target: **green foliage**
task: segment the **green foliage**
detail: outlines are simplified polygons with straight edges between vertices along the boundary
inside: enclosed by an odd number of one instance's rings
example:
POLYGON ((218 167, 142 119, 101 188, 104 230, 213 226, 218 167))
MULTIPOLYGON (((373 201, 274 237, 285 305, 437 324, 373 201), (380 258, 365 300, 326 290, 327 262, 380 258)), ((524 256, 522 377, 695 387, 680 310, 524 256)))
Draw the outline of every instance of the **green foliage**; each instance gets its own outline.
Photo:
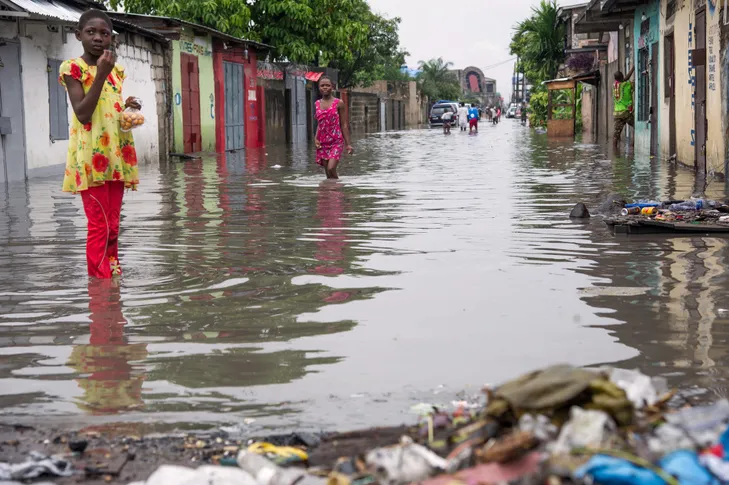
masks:
POLYGON ((339 70, 340 87, 349 87, 359 84, 368 84, 388 73, 393 74, 392 67, 397 64, 398 71, 407 53, 400 47, 398 30, 400 18, 389 19, 372 12, 366 0, 107 0, 111 7, 129 12, 174 17, 210 27, 230 35, 260 41, 274 47, 270 60, 329 66, 339 70))
POLYGON ((546 88, 540 85, 533 90, 532 93, 529 104, 529 123, 531 127, 542 127, 546 126, 548 107, 548 94, 546 88))
POLYGON ((250 33, 251 11, 246 0, 126 0, 108 0, 109 5, 112 9, 135 13, 174 17, 207 26, 236 37, 241 37, 250 33))
MULTIPOLYGON (((524 72, 528 80, 540 90, 544 96, 537 97, 537 103, 543 103, 544 109, 532 109, 530 115, 530 125, 535 126, 543 126, 546 122, 546 92, 540 83, 556 77, 559 66, 564 61, 564 41, 565 29, 558 17, 558 6, 555 0, 542 0, 538 7, 532 7, 532 15, 515 26, 510 46, 510 50, 513 55, 519 56, 518 70, 524 72)), ((534 104, 535 100, 533 95, 530 103, 534 104)))
POLYGON ((442 57, 428 61, 419 61, 419 67, 422 71, 418 76, 417 80, 420 89, 430 100, 445 99, 458 99, 461 94, 461 89, 457 79, 454 73, 450 71, 453 63, 444 61, 442 57))

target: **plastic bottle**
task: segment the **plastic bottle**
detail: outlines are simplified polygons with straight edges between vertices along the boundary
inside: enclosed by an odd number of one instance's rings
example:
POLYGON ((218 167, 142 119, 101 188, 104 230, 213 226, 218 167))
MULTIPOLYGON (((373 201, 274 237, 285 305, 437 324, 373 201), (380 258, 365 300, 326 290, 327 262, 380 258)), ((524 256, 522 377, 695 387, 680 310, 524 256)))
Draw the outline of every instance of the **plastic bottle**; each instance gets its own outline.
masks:
POLYGON ((662 203, 658 201, 646 200, 640 200, 633 203, 624 204, 626 208, 630 208, 637 207, 643 209, 641 208, 648 207, 658 207, 662 205, 662 203))
POLYGON ((263 456, 247 450, 243 450, 238 454, 237 461, 239 467, 253 476, 259 485, 326 485, 326 479, 313 476, 300 469, 286 469, 278 466, 263 456))
POLYGON ((669 206, 669 210, 674 211, 683 211, 698 210, 702 209, 704 205, 703 200, 699 199, 695 200, 689 200, 679 203, 673 204, 669 206))

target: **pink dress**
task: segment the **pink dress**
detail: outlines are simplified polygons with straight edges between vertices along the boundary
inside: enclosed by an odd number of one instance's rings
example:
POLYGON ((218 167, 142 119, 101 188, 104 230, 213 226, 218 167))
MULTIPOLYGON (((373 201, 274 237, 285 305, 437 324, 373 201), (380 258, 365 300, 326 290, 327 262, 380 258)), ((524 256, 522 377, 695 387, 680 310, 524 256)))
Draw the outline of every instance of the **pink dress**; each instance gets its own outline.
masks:
POLYGON ((316 156, 316 163, 323 166, 325 160, 340 160, 344 146, 344 140, 340 123, 340 118, 337 107, 338 107, 340 100, 335 98, 328 109, 322 110, 320 106, 321 100, 316 101, 316 117, 318 124, 318 137, 321 147, 317 149, 316 156))

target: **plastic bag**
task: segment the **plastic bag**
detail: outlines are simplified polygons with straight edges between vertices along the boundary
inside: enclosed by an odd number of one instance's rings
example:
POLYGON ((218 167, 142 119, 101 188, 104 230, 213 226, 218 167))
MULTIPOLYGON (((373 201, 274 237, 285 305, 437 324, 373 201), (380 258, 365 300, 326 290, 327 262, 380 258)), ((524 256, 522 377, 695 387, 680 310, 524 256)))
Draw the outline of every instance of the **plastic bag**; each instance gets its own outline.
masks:
MULTIPOLYGON (((122 132, 128 132, 144 124, 145 119, 140 110, 128 107, 123 111, 121 112, 119 120, 120 124, 120 128, 122 132)), ((132 98, 142 107, 142 101, 138 98, 132 98)))

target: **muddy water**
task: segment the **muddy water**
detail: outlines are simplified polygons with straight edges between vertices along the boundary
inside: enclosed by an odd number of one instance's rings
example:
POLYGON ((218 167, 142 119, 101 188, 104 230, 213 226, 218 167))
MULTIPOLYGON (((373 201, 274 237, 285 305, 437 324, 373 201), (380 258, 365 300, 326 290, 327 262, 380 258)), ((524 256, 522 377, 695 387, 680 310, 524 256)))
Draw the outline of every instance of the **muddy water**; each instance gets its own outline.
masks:
MULTIPOLYGON (((307 149, 279 149, 142 167, 143 185, 125 198, 121 254, 125 275, 120 285, 87 281, 84 254, 85 223, 79 199, 60 193, 58 179, 38 180, 5 190, 0 197, 0 422, 31 422, 39 415, 60 426, 142 423, 150 429, 228 425, 274 428, 342 429, 411 420, 408 410, 415 402, 445 402, 531 369, 563 360, 578 365, 615 364, 667 377, 686 392, 725 395, 728 360, 729 287, 726 274, 729 237, 613 236, 597 217, 584 224, 565 217, 577 200, 594 207, 610 191, 632 198, 683 198, 694 191, 693 176, 654 159, 613 157, 597 145, 551 142, 508 120, 497 127, 484 126, 478 136, 425 130, 373 135, 356 142, 357 155, 344 163, 341 182, 323 182, 307 149)), ((713 182, 707 192, 714 197, 724 196, 724 185, 713 182)))

